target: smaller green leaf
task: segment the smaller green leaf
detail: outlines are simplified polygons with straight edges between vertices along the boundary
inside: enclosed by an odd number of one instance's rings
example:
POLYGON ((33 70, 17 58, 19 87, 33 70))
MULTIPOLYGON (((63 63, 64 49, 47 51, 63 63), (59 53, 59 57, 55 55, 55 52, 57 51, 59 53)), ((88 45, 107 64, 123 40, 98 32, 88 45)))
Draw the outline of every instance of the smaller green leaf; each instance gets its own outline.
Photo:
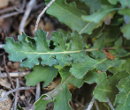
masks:
POLYGON ((99 72, 101 73, 95 72, 88 72, 84 79, 85 82, 89 84, 97 83, 98 84, 103 80, 107 78, 107 76, 105 72, 99 72))
POLYGON ((99 62, 87 56, 88 57, 84 58, 84 62, 80 63, 72 64, 72 66, 70 70, 70 71, 72 74, 73 75, 77 78, 80 79, 84 77, 88 71, 89 71, 95 68, 95 65, 99 62))
POLYGON ((118 1, 119 0, 108 0, 111 4, 116 5, 118 1))
POLYGON ((81 18, 81 15, 85 13, 84 12, 76 7, 76 6, 75 2, 69 3, 65 2, 67 1, 61 0, 56 0, 54 4, 50 7, 49 8, 47 11, 47 13, 56 17, 60 20, 59 21, 65 24, 71 28, 73 30, 79 32, 83 27, 84 29, 84 26, 88 23, 84 22, 81 18))
POLYGON ((123 70, 129 73, 130 75, 130 59, 126 59, 125 64, 124 62, 121 68, 121 70, 123 70))
POLYGON ((110 13, 118 9, 111 8, 109 9, 104 9, 103 11, 99 11, 91 15, 90 15, 85 16, 87 15, 83 16, 82 15, 82 19, 85 21, 90 22, 99 23, 110 13))
POLYGON ((57 17, 59 21, 65 24, 69 27, 74 31, 76 31, 80 34, 84 33, 91 34, 93 30, 100 26, 99 24, 93 23, 89 23, 84 21, 81 17, 83 15, 87 13, 85 12, 82 10, 81 10, 78 8, 77 7, 75 2, 68 3, 65 1, 61 0, 57 0, 47 11, 47 13, 56 17, 56 19, 57 17))
POLYGON ((122 62, 121 61, 117 59, 113 60, 108 60, 105 58, 101 60, 98 61, 98 60, 93 59, 89 57, 86 57, 86 60, 84 57, 84 62, 80 63, 76 63, 72 64, 72 67, 70 69, 71 74, 77 78, 79 79, 84 77, 87 73, 89 71, 94 69, 99 70, 103 72, 104 72, 113 67, 115 67, 120 66, 118 65, 122 62))
POLYGON ((52 83, 52 81, 57 75, 57 69, 53 68, 54 67, 50 67, 44 66, 46 67, 40 66, 35 66, 33 69, 33 70, 30 74, 26 75, 25 79, 26 77, 26 84, 29 86, 34 86, 38 83, 42 81, 44 81, 44 86, 47 86, 51 81, 52 83))
POLYGON ((123 25, 123 28, 122 26, 121 30, 123 34, 126 39, 130 40, 130 23, 128 24, 123 25))
POLYGON ((46 110, 47 105, 50 101, 51 103, 51 100, 46 100, 46 101, 42 99, 46 96, 44 95, 42 95, 34 104, 34 109, 37 110, 46 110))
POLYGON ((71 100, 71 96, 72 98, 70 91, 69 92, 68 88, 64 88, 64 90, 60 92, 59 93, 57 97, 55 98, 54 105, 54 110, 72 110, 70 104, 69 103, 71 100))
POLYGON ((109 80, 106 79, 102 81, 101 82, 99 85, 97 85, 93 93, 95 98, 102 102, 107 102, 108 98, 110 97, 110 98, 114 96, 113 93, 112 87, 109 83, 109 80))
POLYGON ((99 70, 104 72, 113 67, 115 67, 119 65, 121 61, 117 59, 113 60, 107 60, 106 58, 99 61, 91 58, 90 57, 86 57, 85 59, 84 57, 84 62, 80 63, 76 63, 72 64, 72 66, 70 70, 71 74, 75 76, 75 77, 79 79, 84 77, 87 73, 89 71, 95 69, 99 70))
POLYGON ((64 68, 59 71, 59 73, 62 79, 61 84, 68 85, 70 84, 75 86, 76 87, 80 88, 83 84, 84 83, 84 79, 80 79, 75 77, 72 75, 71 74, 69 71, 69 68, 67 67, 64 68))

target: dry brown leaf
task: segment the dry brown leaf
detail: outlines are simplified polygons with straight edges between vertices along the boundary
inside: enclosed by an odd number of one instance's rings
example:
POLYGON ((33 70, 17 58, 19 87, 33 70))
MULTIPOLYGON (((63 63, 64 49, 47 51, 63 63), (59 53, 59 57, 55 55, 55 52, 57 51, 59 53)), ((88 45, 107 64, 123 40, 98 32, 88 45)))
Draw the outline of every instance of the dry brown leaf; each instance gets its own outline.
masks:
POLYGON ((54 81, 48 86, 42 89, 49 91, 57 87, 59 84, 61 80, 62 79, 57 79, 54 81))
POLYGON ((115 59, 115 56, 111 55, 113 54, 108 51, 104 50, 103 51, 108 59, 113 60, 115 59))
POLYGON ((10 28, 12 24, 12 19, 0 19, 0 34, 2 32, 8 34, 10 32, 10 28))
POLYGON ((11 84, 9 83, 7 79, 0 79, 0 85, 8 89, 12 88, 11 87, 11 84))
POLYGON ((68 86, 69 90, 73 90, 77 88, 73 85, 71 84, 70 84, 68 86))
POLYGON ((17 71, 20 67, 20 63, 16 62, 12 63, 14 62, 8 62, 7 65, 9 69, 10 73, 11 72, 17 71))
POLYGON ((0 0, 0 8, 4 8, 4 7, 8 6, 9 0, 0 0))

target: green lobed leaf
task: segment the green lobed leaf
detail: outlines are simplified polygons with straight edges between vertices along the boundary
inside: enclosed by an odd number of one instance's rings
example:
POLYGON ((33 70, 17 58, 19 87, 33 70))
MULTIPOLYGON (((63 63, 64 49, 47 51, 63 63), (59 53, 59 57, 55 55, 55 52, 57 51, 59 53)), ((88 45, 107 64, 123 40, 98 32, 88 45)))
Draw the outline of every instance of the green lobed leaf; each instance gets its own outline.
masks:
POLYGON ((106 80, 102 81, 103 82, 96 86, 96 87, 93 93, 93 94, 95 98, 96 99, 100 101, 101 102, 107 102, 108 100, 108 98, 113 98, 114 96, 113 92, 114 92, 112 87, 109 83, 109 80, 105 79, 106 80))
POLYGON ((79 79, 84 77, 87 73, 88 72, 94 69, 101 70, 99 71, 105 72, 109 69, 113 67, 115 67, 119 66, 119 65, 121 61, 117 59, 113 60, 109 60, 105 58, 106 59, 98 60, 100 61, 90 58, 91 57, 86 57, 85 59, 84 57, 84 62, 80 63, 76 63, 72 64, 72 67, 70 69, 71 74, 75 76, 76 78, 80 78, 79 79))
POLYGON ((129 76, 125 78, 123 78, 121 79, 118 84, 117 87, 119 91, 119 92, 116 96, 115 105, 116 103, 116 110, 129 110, 130 106, 130 102, 129 104, 130 100, 130 88, 129 83, 130 85, 130 76, 129 76))
POLYGON ((72 110, 72 109, 69 103, 71 100, 71 96, 72 98, 70 91, 69 92, 68 88, 63 88, 65 89, 60 92, 59 93, 57 97, 55 99, 54 103, 55 107, 54 105, 54 110, 61 110, 59 109, 64 110, 72 110))
POLYGON ((115 97, 116 93, 117 95, 117 90, 116 86, 121 79, 126 77, 127 75, 128 77, 128 73, 124 72, 120 72, 115 74, 114 75, 103 80, 98 81, 97 85, 93 93, 94 97, 100 101, 103 102, 107 102, 108 100, 108 98, 112 100, 112 103, 114 101, 115 97))
POLYGON ((58 18, 59 21, 65 24, 70 27, 73 31, 77 31, 79 34, 86 33, 91 34, 94 29, 98 27, 98 25, 94 23, 88 23, 83 20, 82 20, 81 16, 85 14, 87 14, 83 12, 83 11, 77 8, 75 2, 71 3, 67 3, 66 1, 62 0, 56 0, 54 4, 47 10, 47 13, 58 18))
POLYGON ((119 67, 122 61, 123 60, 115 59, 111 60, 107 60, 103 59, 105 60, 103 61, 99 64, 97 65, 96 69, 104 72, 109 70, 110 68, 114 68, 119 67))
POLYGON ((33 69, 33 71, 27 75, 26 75, 25 79, 26 77, 26 85, 31 86, 35 86, 37 83, 45 81, 44 82, 44 87, 49 85, 57 75, 58 72, 57 69, 53 68, 54 67, 50 67, 44 66, 46 67, 40 66, 35 66, 33 69))
MULTIPOLYGON (((72 110, 72 109, 69 102, 70 102, 72 97, 71 94, 68 89, 68 85, 71 84, 77 87, 81 87, 82 83, 83 85, 84 79, 77 79, 73 76, 70 74, 69 69, 70 68, 67 67, 59 69, 59 72, 62 79, 60 84, 53 90, 49 92, 42 95, 43 98, 35 103, 36 106, 34 107, 38 107, 39 103, 45 104, 43 105, 46 106, 46 103, 43 101, 52 102, 54 103, 54 110, 58 110, 62 108, 62 110, 72 110)), ((58 66, 57 68, 59 68, 58 66)))
MULTIPOLYGON (((52 66, 53 65, 59 64, 63 66, 65 65, 69 65, 71 62, 75 60, 75 58, 81 59, 81 57, 79 55, 81 54, 85 56, 85 51, 83 51, 84 45, 85 47, 84 42, 81 36, 76 33, 66 33, 62 31, 54 33, 53 32, 52 39, 52 40, 54 43, 55 48, 53 49, 50 48, 50 42, 52 41, 47 41, 46 38, 46 36, 44 32, 39 30, 39 31, 36 32, 34 39, 29 40, 29 41, 25 39, 30 39, 27 35, 23 35, 19 37, 19 41, 15 41, 11 38, 8 38, 6 41, 5 49, 9 54, 9 58, 11 61, 15 61, 20 62, 22 66, 31 68, 35 65, 39 65, 39 64, 52 66), (78 55, 73 55, 76 54, 78 55)), ((78 60, 79 62, 81 61, 79 60, 78 60)))

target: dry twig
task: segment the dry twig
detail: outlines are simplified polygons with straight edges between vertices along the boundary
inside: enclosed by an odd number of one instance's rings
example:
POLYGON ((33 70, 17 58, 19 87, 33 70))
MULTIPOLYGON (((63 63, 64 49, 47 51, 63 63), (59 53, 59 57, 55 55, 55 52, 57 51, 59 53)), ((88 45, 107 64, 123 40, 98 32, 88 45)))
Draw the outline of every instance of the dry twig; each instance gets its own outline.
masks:
POLYGON ((1 99, 0 97, 0 101, 2 101, 6 100, 7 97, 11 94, 18 91, 26 90, 35 89, 35 87, 19 87, 21 88, 16 88, 9 91, 5 93, 3 97, 1 99))
POLYGON ((24 32, 24 28, 27 20, 29 16, 31 11, 36 3, 36 0, 30 0, 30 1, 27 6, 27 8, 21 21, 19 28, 19 33, 20 33, 24 32))
MULTIPOLYGON (((22 77, 30 73, 28 72, 12 72, 8 74, 11 76, 9 77, 22 77)), ((7 73, 0 73, 0 78, 6 78, 7 77, 7 73)))
POLYGON ((94 102, 96 109, 96 110, 100 110, 98 104, 96 100, 94 102))
POLYGON ((0 19, 4 19, 10 17, 17 15, 21 13, 24 13, 22 12, 11 12, 13 13, 8 13, 4 15, 0 16, 0 19))
POLYGON ((108 104, 111 109, 111 110, 115 110, 109 98, 108 100, 108 104))
POLYGON ((38 26, 39 23, 41 18, 49 7, 55 2, 55 0, 51 0, 47 5, 42 11, 39 15, 36 21, 34 32, 37 30, 38 26))
POLYGON ((39 99, 40 95, 40 91, 41 87, 40 89, 40 83, 38 83, 36 87, 36 94, 35 101, 37 101, 39 99))
POLYGON ((96 99, 92 98, 88 106, 85 110, 91 110, 93 106, 95 100, 96 99))
MULTIPOLYGON (((12 110, 17 110, 17 106, 18 100, 19 91, 16 91, 15 96, 14 107, 13 106, 14 109, 12 110)), ((16 82, 16 88, 19 88, 19 79, 17 77, 16 82)))
POLYGON ((0 11, 0 14, 3 13, 10 11, 16 10, 14 12, 8 13, 0 16, 0 19, 4 19, 10 17, 20 14, 24 12, 24 9, 26 1, 24 0, 23 1, 23 2, 19 9, 17 8, 16 7, 16 6, 11 7, 4 9, 0 11))
POLYGON ((4 66, 6 73, 8 79, 11 84, 11 85, 14 89, 15 87, 11 77, 10 76, 8 68, 6 64, 6 59, 4 54, 3 58, 4 66))
POLYGON ((8 11, 12 11, 15 10, 16 6, 12 6, 12 7, 2 9, 1 11, 0 9, 0 14, 10 12, 8 11))
MULTIPOLYGON (((8 13, 0 16, 0 19, 4 19, 7 18, 20 14, 24 12, 24 9, 21 9, 15 8, 16 11, 14 12, 8 13)), ((35 7, 34 6, 34 10, 35 10, 43 6, 43 4, 41 4, 35 7)), ((4 10, 3 9, 3 11, 4 11, 4 10)), ((6 10, 5 9, 5 11, 6 11, 6 10)), ((7 11, 8 11, 8 10, 7 9, 7 11)))

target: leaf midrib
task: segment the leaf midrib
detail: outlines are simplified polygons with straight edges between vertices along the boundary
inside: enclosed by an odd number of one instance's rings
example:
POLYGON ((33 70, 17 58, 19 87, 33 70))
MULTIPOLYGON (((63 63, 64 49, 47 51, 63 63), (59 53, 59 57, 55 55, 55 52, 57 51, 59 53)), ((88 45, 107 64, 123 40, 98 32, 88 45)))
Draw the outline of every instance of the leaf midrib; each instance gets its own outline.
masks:
POLYGON ((22 51, 18 51, 16 52, 27 54, 31 54, 44 55, 57 54, 70 54, 77 53, 84 52, 97 51, 97 49, 87 49, 85 50, 79 50, 69 51, 55 52, 36 52, 22 51))

